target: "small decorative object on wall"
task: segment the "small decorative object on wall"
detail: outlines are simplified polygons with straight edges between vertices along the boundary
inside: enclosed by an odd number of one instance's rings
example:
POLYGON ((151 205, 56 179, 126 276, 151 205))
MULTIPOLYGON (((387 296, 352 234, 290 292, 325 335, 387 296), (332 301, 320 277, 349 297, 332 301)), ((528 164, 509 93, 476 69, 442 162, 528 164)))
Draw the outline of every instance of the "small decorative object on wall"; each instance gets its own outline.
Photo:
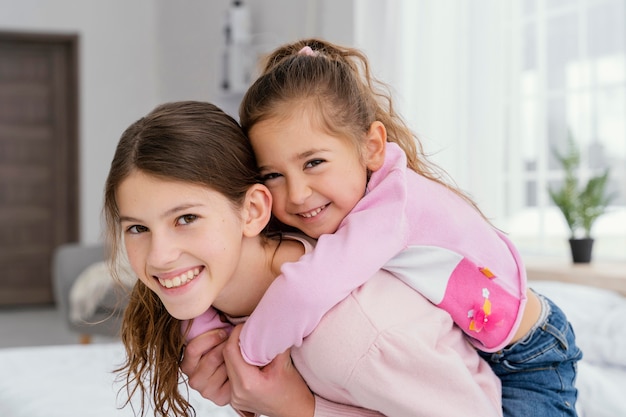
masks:
POLYGON ((251 14, 249 8, 244 4, 242 0, 233 0, 226 14, 225 35, 225 44, 223 60, 223 70, 222 87, 224 91, 230 93, 243 94, 248 88, 251 81, 254 59, 253 55, 251 27, 251 14))
POLYGON ((600 175, 592 176, 582 188, 580 185, 577 171, 580 164, 580 154, 576 144, 570 135, 568 142, 568 149, 562 154, 555 150, 553 152, 565 172, 565 179, 560 188, 556 189, 549 187, 548 192, 555 205, 561 210, 570 230, 570 236, 569 240, 573 263, 590 263, 594 239, 591 235, 592 226, 599 216, 605 213, 607 206, 615 196, 606 192, 610 169, 606 167, 600 175))

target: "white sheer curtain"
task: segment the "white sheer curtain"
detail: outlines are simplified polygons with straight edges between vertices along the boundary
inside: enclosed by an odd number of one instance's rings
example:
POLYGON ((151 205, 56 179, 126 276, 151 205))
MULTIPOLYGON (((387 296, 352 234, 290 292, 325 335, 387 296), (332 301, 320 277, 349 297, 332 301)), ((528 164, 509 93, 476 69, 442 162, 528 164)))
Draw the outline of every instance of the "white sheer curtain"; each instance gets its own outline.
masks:
POLYGON ((502 32, 508 10, 506 3, 499 0, 472 2, 463 0, 355 0, 355 44, 369 55, 375 75, 392 86, 396 104, 405 118, 420 137, 434 160, 448 172, 458 185, 472 195, 487 215, 497 220, 503 213, 501 172, 503 164, 503 124, 505 112, 502 98, 506 75, 502 57, 509 50, 502 32))

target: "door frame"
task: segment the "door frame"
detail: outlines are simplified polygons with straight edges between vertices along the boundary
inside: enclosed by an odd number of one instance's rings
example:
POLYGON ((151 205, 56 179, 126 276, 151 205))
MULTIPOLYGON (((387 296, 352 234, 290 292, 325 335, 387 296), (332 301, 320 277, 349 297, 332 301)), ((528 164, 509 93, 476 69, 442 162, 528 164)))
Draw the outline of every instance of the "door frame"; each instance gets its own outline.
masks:
POLYGON ((65 90, 63 96, 66 105, 57 109, 62 112, 58 117, 62 124, 61 128, 64 132, 65 140, 55 156, 62 159, 59 165, 59 177, 67 179, 68 183, 64 193, 59 204, 65 206, 67 231, 55 230, 55 244, 78 241, 80 233, 80 214, 79 189, 80 185, 79 166, 80 145, 79 138, 79 34, 74 34, 8 31, 0 30, 0 39, 6 41, 30 43, 57 44, 64 48, 65 66, 67 73, 64 80, 54 80, 56 89, 62 84, 65 90))
MULTIPOLYGON (((53 92, 51 105, 55 111, 53 119, 54 135, 58 142, 50 157, 55 159, 54 176, 60 182, 54 188, 53 221, 51 225, 52 235, 49 264, 52 268, 52 259, 55 248, 64 243, 79 241, 80 235, 80 177, 79 106, 79 35, 72 33, 23 32, 0 30, 0 41, 14 43, 18 49, 21 43, 31 46, 41 45, 54 48, 51 66, 62 69, 55 72, 50 82, 53 92)), ((32 302, 47 302, 39 297, 32 302)), ((50 292, 53 285, 50 279, 50 292)))

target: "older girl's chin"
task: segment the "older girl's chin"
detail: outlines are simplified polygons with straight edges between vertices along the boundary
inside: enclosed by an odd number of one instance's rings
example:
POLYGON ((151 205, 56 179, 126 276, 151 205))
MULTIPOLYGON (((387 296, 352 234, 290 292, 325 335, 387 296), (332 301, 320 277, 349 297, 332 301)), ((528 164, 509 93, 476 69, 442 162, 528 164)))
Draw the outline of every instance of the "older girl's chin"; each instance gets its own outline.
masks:
POLYGON ((170 315, 179 320, 189 320, 200 316, 206 312, 210 308, 212 304, 211 300, 198 300, 199 297, 196 295, 193 300, 188 300, 180 299, 174 300, 171 298, 165 297, 161 297, 161 301, 170 315))
POLYGON ((182 306, 177 306, 169 305, 164 303, 166 309, 171 316, 181 321, 194 319, 203 315, 211 306, 210 304, 207 306, 203 305, 189 306, 190 305, 182 306))

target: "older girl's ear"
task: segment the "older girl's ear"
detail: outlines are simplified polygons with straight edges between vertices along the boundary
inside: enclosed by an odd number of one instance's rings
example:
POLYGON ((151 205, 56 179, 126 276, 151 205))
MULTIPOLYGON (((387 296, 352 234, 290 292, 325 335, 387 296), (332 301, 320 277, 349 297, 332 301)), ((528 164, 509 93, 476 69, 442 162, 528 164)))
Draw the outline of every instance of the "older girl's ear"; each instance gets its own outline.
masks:
POLYGON ((367 134, 365 146, 365 162, 368 169, 373 172, 381 168, 384 162, 387 136, 386 129, 383 123, 379 121, 376 121, 371 124, 367 134))
POLYGON ((255 184, 247 191, 243 209, 244 223, 244 236, 253 237, 261 233, 268 223, 271 217, 272 197, 267 187, 261 184, 255 184))

